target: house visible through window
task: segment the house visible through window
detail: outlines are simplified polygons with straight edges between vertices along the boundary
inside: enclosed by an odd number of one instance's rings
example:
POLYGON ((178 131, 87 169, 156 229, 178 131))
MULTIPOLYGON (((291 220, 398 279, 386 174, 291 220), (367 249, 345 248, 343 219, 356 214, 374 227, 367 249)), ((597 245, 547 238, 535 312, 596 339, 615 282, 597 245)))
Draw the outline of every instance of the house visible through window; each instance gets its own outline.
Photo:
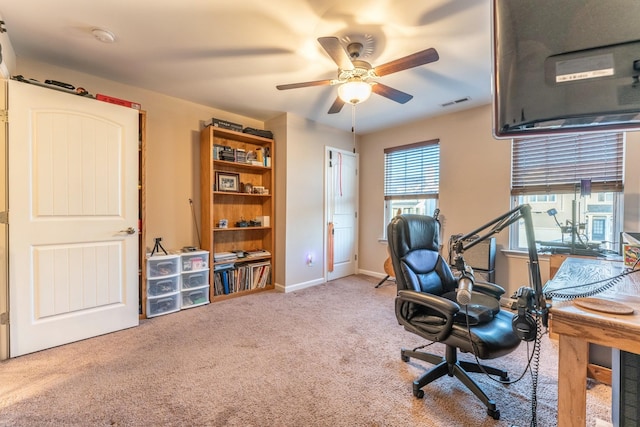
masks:
POLYGON ((402 146, 389 148, 384 150, 385 158, 384 193, 385 205, 385 236, 386 234, 386 225, 397 213, 432 215, 436 209, 439 190, 439 171, 440 159, 439 140, 431 140, 402 146))
MULTIPOLYGON (((622 220, 624 145, 624 133, 590 133, 586 134, 566 134, 514 139, 512 146, 512 202, 514 206, 526 203, 531 205, 533 223, 538 249, 543 252, 595 255, 618 251, 622 220)), ((513 249, 526 249, 525 225, 521 222, 512 228, 511 245, 513 249)))

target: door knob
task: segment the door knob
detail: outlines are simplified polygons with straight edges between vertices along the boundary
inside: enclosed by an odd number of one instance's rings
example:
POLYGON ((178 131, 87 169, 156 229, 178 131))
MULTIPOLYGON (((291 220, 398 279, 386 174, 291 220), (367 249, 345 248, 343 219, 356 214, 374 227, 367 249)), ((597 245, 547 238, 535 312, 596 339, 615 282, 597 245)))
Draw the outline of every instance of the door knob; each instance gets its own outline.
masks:
POLYGON ((136 230, 132 227, 128 227, 128 228, 124 230, 120 230, 121 233, 134 234, 136 233, 136 230))

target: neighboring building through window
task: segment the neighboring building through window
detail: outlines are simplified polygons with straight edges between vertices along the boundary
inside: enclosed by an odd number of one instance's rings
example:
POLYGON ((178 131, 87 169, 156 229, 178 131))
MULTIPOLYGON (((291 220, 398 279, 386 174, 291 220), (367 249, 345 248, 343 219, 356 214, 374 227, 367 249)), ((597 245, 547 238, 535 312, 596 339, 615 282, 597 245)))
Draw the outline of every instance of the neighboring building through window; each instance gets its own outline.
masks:
MULTIPOLYGON (((624 133, 590 133, 586 134, 565 134, 514 139, 512 146, 512 181, 511 190, 513 206, 525 203, 531 204, 534 229, 539 250, 554 253, 595 254, 618 251, 620 231, 622 227, 624 143, 624 133)), ((521 221, 511 232, 511 246, 514 250, 527 248, 524 226, 521 221)))
POLYGON ((440 157, 439 140, 432 140, 412 144, 384 149, 385 159, 384 192, 385 206, 385 227, 384 234, 386 237, 386 226, 397 213, 432 215, 436 209, 439 190, 439 177, 440 157))

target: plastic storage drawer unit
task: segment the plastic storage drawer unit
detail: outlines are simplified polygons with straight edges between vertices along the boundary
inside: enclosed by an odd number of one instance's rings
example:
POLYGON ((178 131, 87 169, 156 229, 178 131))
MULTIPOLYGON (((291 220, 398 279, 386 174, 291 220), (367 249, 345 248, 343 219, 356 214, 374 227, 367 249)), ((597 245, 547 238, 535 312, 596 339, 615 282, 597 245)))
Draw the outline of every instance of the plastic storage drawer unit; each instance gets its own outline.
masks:
POLYGON ((152 278, 148 279, 147 288, 147 296, 150 297, 160 296, 162 295, 174 293, 180 290, 180 275, 175 275, 173 276, 168 276, 164 277, 152 278))
POLYGON ((181 264, 182 272, 194 271, 199 270, 208 269, 208 263, 209 251, 195 251, 193 252, 185 252, 181 254, 181 264))
POLYGON ((209 270, 204 270, 188 273, 182 273, 182 290, 196 288, 208 285, 209 281, 209 270))
POLYGON ((147 258, 147 278, 177 275, 181 272, 179 262, 181 258, 177 255, 163 255, 159 256, 155 255, 147 258))
POLYGON ((180 310, 180 293, 166 295, 155 297, 147 297, 147 317, 152 317, 170 313, 180 310))
POLYGON ((189 289, 181 291, 182 304, 182 308, 189 308, 209 303, 209 285, 196 289, 189 289))

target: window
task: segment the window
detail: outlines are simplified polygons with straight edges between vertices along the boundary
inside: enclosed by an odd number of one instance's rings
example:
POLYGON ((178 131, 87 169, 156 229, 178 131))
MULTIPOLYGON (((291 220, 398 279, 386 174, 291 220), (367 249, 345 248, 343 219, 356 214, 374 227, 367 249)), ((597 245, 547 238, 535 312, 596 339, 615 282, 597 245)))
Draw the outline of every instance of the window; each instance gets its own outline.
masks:
POLYGON ((386 225, 397 213, 406 213, 432 215, 436 209, 439 190, 439 163, 440 159, 439 140, 431 140, 413 144, 384 149, 385 159, 384 191, 385 207, 385 236, 386 234, 386 225))
MULTIPOLYGON (((531 204, 534 229, 539 248, 542 252, 584 254, 599 254, 618 250, 619 245, 617 241, 621 231, 622 211, 624 148, 624 133, 589 133, 585 134, 566 134, 515 139, 512 145, 512 181, 511 190, 513 206, 525 203, 531 204)), ((526 249, 524 223, 512 228, 511 245, 512 249, 526 249)))

